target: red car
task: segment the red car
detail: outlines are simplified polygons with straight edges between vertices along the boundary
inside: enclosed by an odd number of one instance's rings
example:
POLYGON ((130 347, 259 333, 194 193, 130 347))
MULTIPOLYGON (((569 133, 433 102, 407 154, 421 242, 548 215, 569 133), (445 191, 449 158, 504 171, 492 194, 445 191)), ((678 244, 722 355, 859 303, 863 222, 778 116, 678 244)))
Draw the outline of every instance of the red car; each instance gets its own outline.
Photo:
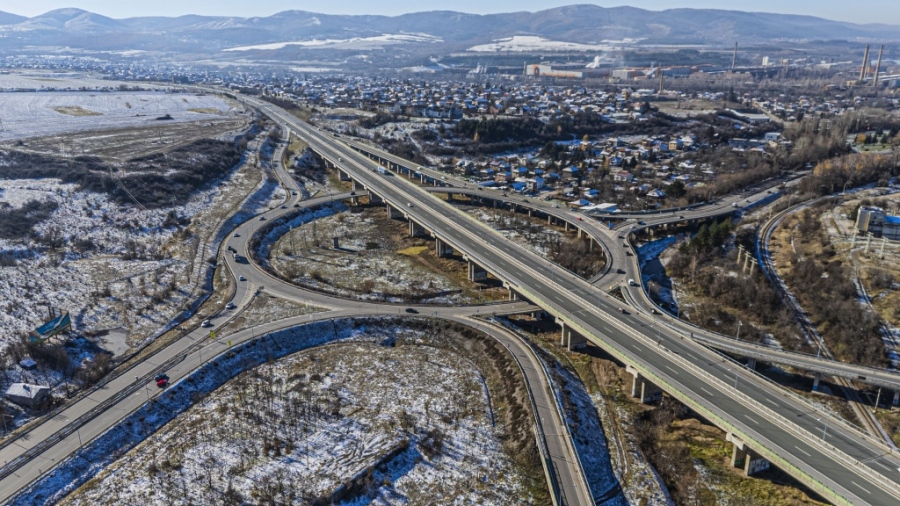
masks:
POLYGON ((161 374, 157 376, 156 376, 155 380, 158 387, 161 388, 165 388, 168 386, 169 378, 166 374, 161 374))

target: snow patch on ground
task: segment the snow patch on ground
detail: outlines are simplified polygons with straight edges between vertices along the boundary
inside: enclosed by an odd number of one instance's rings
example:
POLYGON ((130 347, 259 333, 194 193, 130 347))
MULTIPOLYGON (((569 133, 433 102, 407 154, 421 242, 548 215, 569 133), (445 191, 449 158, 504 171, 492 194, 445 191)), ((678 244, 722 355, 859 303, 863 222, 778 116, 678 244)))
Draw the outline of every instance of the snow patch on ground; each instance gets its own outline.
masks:
POLYGON ((306 502, 315 497, 327 496, 377 462, 381 462, 363 488, 339 504, 509 504, 510 496, 529 501, 509 458, 501 450, 498 429, 492 427, 479 373, 473 364, 457 355, 423 346, 391 346, 399 333, 415 341, 416 332, 383 325, 368 329, 348 321, 314 323, 278 332, 235 348, 190 377, 170 387, 165 395, 150 403, 30 487, 11 504, 53 504, 108 466, 89 488, 69 500, 74 504, 94 504, 115 495, 118 502, 147 504, 218 503, 224 495, 262 501, 264 497, 276 497, 280 503, 306 502), (240 370, 334 341, 343 341, 339 350, 319 349, 264 366, 212 393, 240 370), (436 434, 441 434, 440 451, 433 453, 428 450, 436 434), (177 417, 176 422, 153 436, 146 436, 177 417), (277 421, 257 426, 256 417, 277 421), (205 397, 204 401, 190 409, 193 399, 205 397), (138 449, 125 456, 127 451, 146 439, 138 449), (409 366, 398 367, 401 360, 409 366))
POLYGON ((518 52, 541 51, 608 51, 614 49, 613 46, 605 44, 592 44, 592 45, 569 42, 551 40, 536 36, 515 36, 507 38, 498 39, 488 44, 477 45, 468 49, 468 51, 475 52, 518 52))
POLYGON ((384 34, 379 36, 365 37, 356 37, 348 39, 315 39, 304 41, 281 42, 246 46, 242 46, 224 49, 225 52, 256 50, 276 50, 291 46, 298 46, 308 49, 377 49, 387 45, 411 43, 429 43, 442 42, 441 38, 425 34, 384 34))
POLYGON ((183 93, 137 92, 67 92, 28 92, 0 93, 0 109, 3 113, 0 141, 52 135, 68 132, 100 129, 162 125, 173 122, 185 122, 218 119, 228 116, 232 110, 225 100, 211 95, 200 95, 183 93), (172 120, 160 121, 155 119, 169 114, 172 120), (66 110, 73 111, 69 113, 59 112, 66 110))

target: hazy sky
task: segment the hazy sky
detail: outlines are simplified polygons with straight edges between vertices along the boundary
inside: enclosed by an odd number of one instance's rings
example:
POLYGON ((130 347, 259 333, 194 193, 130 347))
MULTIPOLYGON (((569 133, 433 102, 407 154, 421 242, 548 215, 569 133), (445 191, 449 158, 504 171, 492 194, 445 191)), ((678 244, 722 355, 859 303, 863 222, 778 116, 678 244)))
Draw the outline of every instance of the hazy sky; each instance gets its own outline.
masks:
POLYGON ((861 4, 846 0, 757 0, 750 2, 746 0, 617 0, 598 2, 579 0, 442 0, 438 1, 406 0, 379 1, 375 0, 155 0, 146 1, 126 0, 0 0, 0 10, 27 16, 34 16, 50 10, 65 7, 77 7, 114 18, 138 16, 176 16, 186 14, 249 16, 267 16, 280 11, 294 9, 335 14, 380 14, 391 15, 430 10, 453 10, 472 13, 510 12, 523 10, 536 11, 556 6, 583 3, 593 3, 604 6, 628 5, 654 10, 677 7, 712 8, 815 15, 831 19, 861 23, 887 23, 900 25, 900 7, 897 0, 869 0, 861 4))

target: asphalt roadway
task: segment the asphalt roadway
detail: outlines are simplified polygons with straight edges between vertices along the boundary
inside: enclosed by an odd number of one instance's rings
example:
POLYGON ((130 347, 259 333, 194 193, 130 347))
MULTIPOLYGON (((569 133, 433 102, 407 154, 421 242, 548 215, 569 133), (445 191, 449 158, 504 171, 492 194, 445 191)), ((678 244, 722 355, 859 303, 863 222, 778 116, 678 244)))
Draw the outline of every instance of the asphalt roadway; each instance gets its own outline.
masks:
POLYGON ((260 107, 290 126, 318 152, 415 221, 512 286, 518 292, 622 360, 646 372, 646 376, 704 416, 749 444, 751 448, 792 474, 831 501, 853 504, 894 505, 900 500, 900 460, 883 445, 804 402, 786 397, 783 391, 695 343, 654 324, 639 315, 620 313, 620 302, 596 290, 591 285, 521 247, 506 241, 482 224, 424 192, 396 175, 386 176, 373 171, 373 163, 342 144, 340 140, 323 134, 265 103, 260 107))
MULTIPOLYGON (((160 372, 166 372, 173 384, 233 346, 267 333, 315 321, 368 316, 409 316, 401 306, 352 301, 298 288, 270 275, 252 263, 237 262, 231 254, 223 254, 225 261, 235 280, 236 286, 233 300, 237 307, 211 318, 212 327, 196 329, 177 340, 30 430, 22 437, 0 448, 3 476, 0 480, 0 502, 6 503, 29 484, 60 463, 164 391, 156 387, 153 377, 160 372), (260 292, 329 310, 268 323, 211 339, 210 333, 224 326, 248 306, 260 292), (37 455, 24 460, 27 451, 45 445, 37 455), (87 420, 82 419, 99 405, 105 407, 87 420)), ((594 504, 581 465, 547 377, 538 359, 529 345, 506 329, 472 318, 479 315, 514 313, 537 309, 525 301, 505 304, 467 307, 419 306, 423 316, 436 317, 475 327, 501 342, 519 363, 535 410, 535 432, 539 446, 549 459, 545 466, 550 485, 563 504, 578 505, 594 504)), ((275 169, 290 195, 284 204, 265 213, 240 225, 225 241, 250 260, 248 245, 252 236, 271 219, 300 210, 293 207, 295 203, 304 208, 324 205, 349 195, 327 196, 300 202, 296 186, 276 162, 275 169)))

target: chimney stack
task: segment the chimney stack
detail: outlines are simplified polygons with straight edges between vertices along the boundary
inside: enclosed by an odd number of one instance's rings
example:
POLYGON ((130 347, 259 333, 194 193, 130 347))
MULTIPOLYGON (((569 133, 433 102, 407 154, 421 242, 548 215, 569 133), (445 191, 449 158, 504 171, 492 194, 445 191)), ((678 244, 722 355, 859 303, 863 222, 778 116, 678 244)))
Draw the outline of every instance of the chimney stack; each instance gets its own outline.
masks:
POLYGON ((859 82, 862 83, 866 76, 869 63, 869 45, 867 44, 865 48, 864 58, 861 69, 859 78, 859 82))
POLYGON ((735 70, 737 53, 738 49, 738 42, 735 42, 735 45, 733 54, 733 58, 731 66, 731 70, 732 72, 735 70))
POLYGON ((884 45, 881 45, 879 51, 876 65, 875 70, 873 77, 873 86, 878 87, 878 79, 880 71, 880 67, 882 62, 882 57, 883 53, 884 45))

